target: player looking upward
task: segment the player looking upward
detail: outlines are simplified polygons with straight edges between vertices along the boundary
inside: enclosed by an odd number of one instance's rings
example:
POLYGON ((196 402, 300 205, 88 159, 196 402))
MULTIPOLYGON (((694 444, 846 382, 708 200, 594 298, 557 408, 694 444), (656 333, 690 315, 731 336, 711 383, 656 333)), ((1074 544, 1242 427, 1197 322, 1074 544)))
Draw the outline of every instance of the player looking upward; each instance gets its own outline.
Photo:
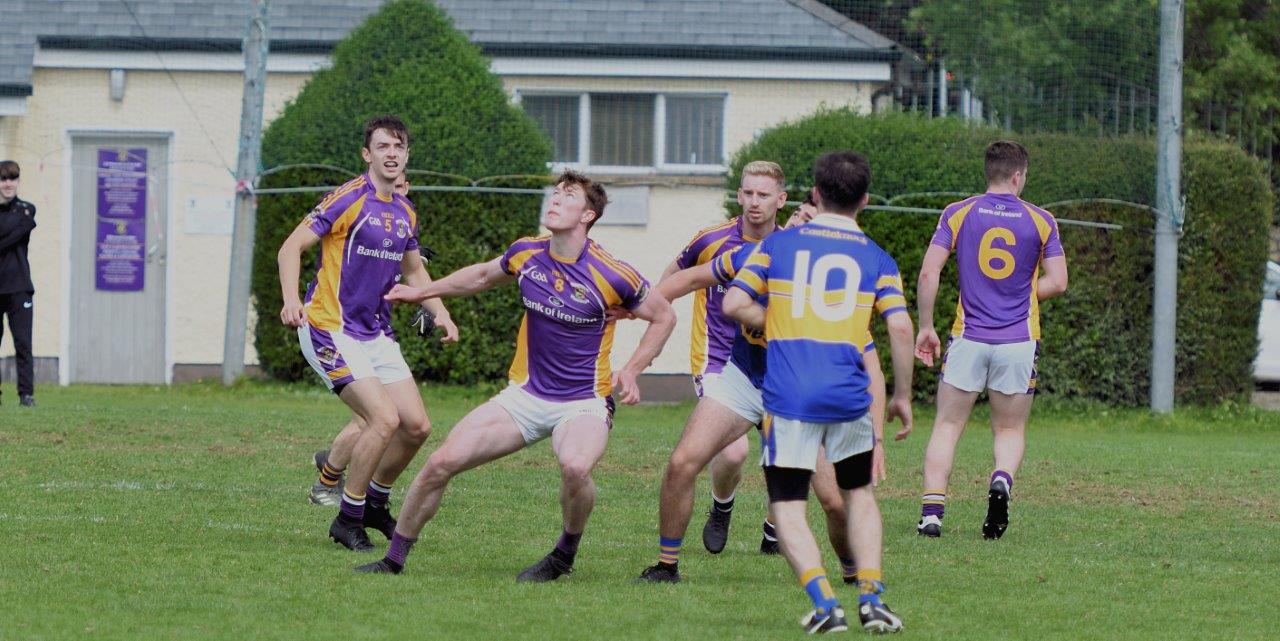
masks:
POLYGON ((955 253, 959 278, 959 301, 937 395, 937 418, 925 453, 922 515, 916 531, 925 536, 940 537, 948 482, 956 447, 979 392, 988 391, 990 401, 995 469, 990 478, 987 515, 982 528, 984 539, 1000 539, 1008 525, 1008 506, 1014 477, 1024 455, 1026 426, 1036 385, 1036 366, 1040 339, 1039 302, 1064 293, 1068 283, 1067 265, 1054 217, 1047 211, 1018 198, 1026 183, 1029 158, 1026 149, 1014 141, 995 141, 985 151, 986 193, 946 206, 924 258, 918 281, 919 329, 914 353, 928 366, 941 352, 933 314, 941 271, 951 253, 955 253))
POLYGON ((630 266, 618 260, 588 237, 589 230, 604 212, 607 198, 604 188, 582 174, 567 170, 558 180, 542 221, 550 235, 518 240, 499 258, 463 268, 423 289, 399 285, 386 296, 390 301, 418 303, 429 298, 471 295, 517 280, 526 312, 519 331, 515 356, 509 374, 510 386, 463 418, 428 460, 412 484, 402 507, 401 517, 385 559, 357 568, 359 572, 399 573, 422 528, 437 513, 446 485, 456 475, 524 448, 548 437, 561 469, 562 532, 552 552, 519 574, 518 581, 548 582, 570 572, 597 493, 591 474, 604 452, 611 426, 614 390, 625 405, 640 401, 636 378, 660 352, 676 323, 668 301, 660 296, 648 296, 648 282, 630 266), (630 360, 618 372, 612 372, 609 362, 615 324, 606 319, 606 309, 618 305, 650 323, 630 360))
POLYGON ((858 565, 859 616, 865 630, 884 632, 901 629, 901 620, 881 601, 882 522, 872 487, 874 462, 883 455, 883 439, 869 413, 872 401, 863 353, 873 309, 886 319, 895 374, 893 407, 909 406, 912 370, 911 326, 895 261, 859 229, 855 216, 866 205, 871 173, 864 157, 849 151, 828 153, 816 160, 814 198, 818 213, 809 223, 779 232, 762 241, 733 282, 724 302, 726 313, 750 328, 763 329, 769 343, 763 389, 764 410, 762 459, 772 518, 783 553, 815 606, 800 622, 809 633, 846 630, 845 614, 827 579, 805 511, 809 485, 820 448, 831 462, 849 514, 848 538, 858 565))

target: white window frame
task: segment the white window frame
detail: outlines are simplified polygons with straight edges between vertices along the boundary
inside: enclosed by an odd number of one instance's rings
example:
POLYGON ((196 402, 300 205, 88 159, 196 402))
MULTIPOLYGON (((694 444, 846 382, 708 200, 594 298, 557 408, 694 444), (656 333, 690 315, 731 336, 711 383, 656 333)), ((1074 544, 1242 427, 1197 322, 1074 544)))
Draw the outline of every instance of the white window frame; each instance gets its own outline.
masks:
POLYGON ((692 92, 625 89, 592 91, 577 89, 516 89, 513 99, 518 105, 524 96, 579 96, 578 161, 569 163, 552 161, 549 166, 553 172, 571 168, 600 173, 624 175, 662 174, 719 175, 727 172, 727 142, 729 103, 730 97, 727 92, 692 92), (649 166, 592 165, 590 157, 591 141, 591 97, 592 93, 653 95, 655 99, 654 110, 654 164, 649 166), (666 147, 666 100, 667 96, 714 98, 722 98, 721 139, 721 157, 719 163, 697 164, 667 163, 665 159, 666 147))

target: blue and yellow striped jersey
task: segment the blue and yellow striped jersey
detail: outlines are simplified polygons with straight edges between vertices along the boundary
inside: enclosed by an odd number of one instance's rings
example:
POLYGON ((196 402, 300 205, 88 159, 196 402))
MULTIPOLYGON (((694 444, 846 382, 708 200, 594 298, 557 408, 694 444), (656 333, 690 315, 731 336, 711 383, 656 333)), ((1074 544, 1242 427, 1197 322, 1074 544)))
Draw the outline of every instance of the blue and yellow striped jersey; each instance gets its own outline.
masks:
POLYGON ((755 297, 764 296, 766 310, 767 364, 763 388, 764 407, 769 413, 788 419, 819 423, 843 422, 860 419, 870 407, 869 381, 862 357, 870 339, 869 326, 873 311, 884 317, 907 311, 899 269, 893 259, 862 232, 851 218, 823 213, 807 225, 773 233, 754 250, 732 284, 755 297))

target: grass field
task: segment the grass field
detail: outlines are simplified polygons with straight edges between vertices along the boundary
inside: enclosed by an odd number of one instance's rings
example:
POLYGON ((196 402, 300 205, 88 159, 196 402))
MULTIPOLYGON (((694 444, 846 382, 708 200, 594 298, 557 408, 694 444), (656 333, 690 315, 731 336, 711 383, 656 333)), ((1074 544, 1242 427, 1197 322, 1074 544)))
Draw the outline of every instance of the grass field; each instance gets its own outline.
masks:
MULTIPOLYGON (((324 536, 332 511, 307 504, 311 452, 326 445, 346 417, 339 401, 313 388, 254 384, 228 390, 202 385, 167 388, 41 387, 37 410, 0 406, 0 469, 6 473, 0 519, 0 639, 748 639, 796 637, 808 602, 781 559, 756 554, 765 495, 757 468, 748 468, 726 553, 714 558, 701 549, 699 534, 708 498, 704 479, 681 565, 686 582, 675 586, 634 585, 629 581, 655 558, 658 479, 690 406, 622 408, 610 447, 596 477, 601 493, 573 575, 549 585, 517 585, 513 576, 549 549, 559 529, 556 467, 545 443, 456 479, 401 576, 354 576, 349 568, 376 557, 342 551, 324 536)), ((990 443, 982 411, 961 444, 942 540, 916 537, 921 460, 932 412, 917 407, 917 433, 888 449, 890 479, 880 490, 886 526, 886 599, 905 619, 904 638, 929 639, 1276 639, 1280 629, 1280 413, 1242 407, 1184 410, 1172 418, 1153 418, 1143 411, 1045 402, 1034 413, 1027 460, 1015 487, 1012 528, 998 543, 980 540, 990 443)), ((427 389, 424 393, 436 427, 427 450, 484 394, 475 391, 427 389)), ((811 520, 820 541, 825 541, 815 504, 811 520)), ((853 591, 837 587, 847 603, 853 591)))

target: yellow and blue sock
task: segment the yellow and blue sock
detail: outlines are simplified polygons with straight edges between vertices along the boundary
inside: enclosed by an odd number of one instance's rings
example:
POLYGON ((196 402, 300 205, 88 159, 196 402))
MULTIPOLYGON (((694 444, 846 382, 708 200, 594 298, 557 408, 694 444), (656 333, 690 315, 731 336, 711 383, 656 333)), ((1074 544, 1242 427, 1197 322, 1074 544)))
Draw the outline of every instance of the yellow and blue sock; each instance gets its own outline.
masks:
POLYGON ((800 576, 800 582, 812 601, 816 610, 823 614, 840 605, 822 567, 817 567, 806 571, 800 576))
POLYGON ((669 538, 660 536, 660 544, 659 563, 669 565, 677 565, 683 538, 669 538))
POLYGON ((857 580, 859 591, 859 604, 871 602, 874 605, 881 605, 880 596, 884 589, 881 570, 877 568, 862 568, 857 571, 857 580))

